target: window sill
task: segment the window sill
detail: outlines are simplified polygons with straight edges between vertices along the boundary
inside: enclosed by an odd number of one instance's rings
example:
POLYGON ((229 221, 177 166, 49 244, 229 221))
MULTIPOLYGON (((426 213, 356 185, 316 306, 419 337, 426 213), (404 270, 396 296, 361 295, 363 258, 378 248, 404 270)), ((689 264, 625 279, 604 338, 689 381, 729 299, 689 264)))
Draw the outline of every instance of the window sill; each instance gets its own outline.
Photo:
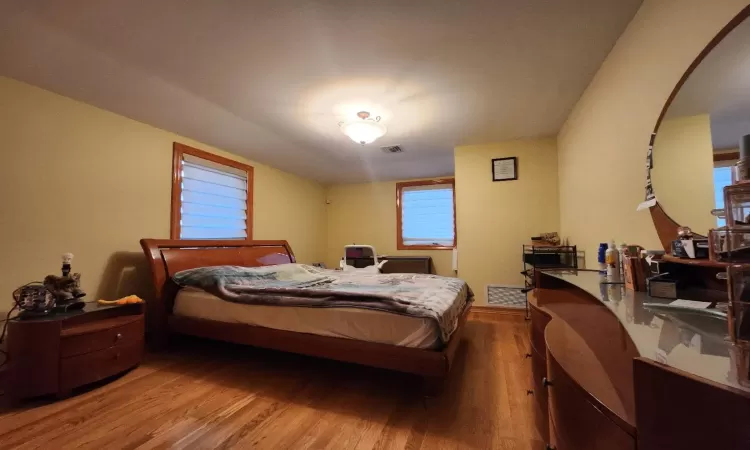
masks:
POLYGON ((427 245, 398 245, 396 250, 452 250, 455 248, 452 246, 427 245))

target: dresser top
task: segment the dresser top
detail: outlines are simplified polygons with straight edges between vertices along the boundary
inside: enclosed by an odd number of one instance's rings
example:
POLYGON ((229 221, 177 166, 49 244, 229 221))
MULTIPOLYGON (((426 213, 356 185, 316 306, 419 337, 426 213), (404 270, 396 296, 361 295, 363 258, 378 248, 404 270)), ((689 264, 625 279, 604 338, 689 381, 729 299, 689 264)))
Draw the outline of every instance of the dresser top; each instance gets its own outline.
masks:
POLYGON ((65 311, 51 312, 46 315, 34 317, 30 316, 24 317, 22 314, 9 320, 13 321, 28 322, 53 321, 62 321, 91 313, 99 313, 106 310, 111 310, 120 309, 125 311, 133 308, 133 304, 117 305, 100 305, 95 301, 86 301, 82 299, 80 300, 84 303, 81 308, 65 311))
POLYGON ((726 319, 707 315, 684 312, 673 312, 644 307, 644 303, 670 304, 673 300, 652 297, 643 292, 636 292, 625 289, 623 284, 602 284, 602 277, 597 271, 545 270, 545 274, 564 281, 588 293, 598 300, 614 314, 632 339, 641 357, 648 358, 684 372, 710 380, 723 385, 749 392, 750 390, 737 383, 737 370, 735 364, 735 348, 728 339, 728 325, 726 319))

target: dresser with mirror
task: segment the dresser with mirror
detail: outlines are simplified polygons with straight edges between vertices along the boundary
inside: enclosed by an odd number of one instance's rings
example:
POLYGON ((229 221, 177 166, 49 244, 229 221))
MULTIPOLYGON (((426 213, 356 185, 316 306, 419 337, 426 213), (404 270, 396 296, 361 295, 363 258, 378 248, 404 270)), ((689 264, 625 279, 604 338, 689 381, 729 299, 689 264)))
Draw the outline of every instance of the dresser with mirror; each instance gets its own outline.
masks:
POLYGON ((646 163, 649 168, 646 183, 650 193, 644 205, 649 207, 656 231, 665 251, 671 252, 671 242, 677 238, 677 228, 687 226, 699 236, 707 236, 710 229, 725 225, 723 218, 711 213, 724 208, 723 188, 732 183, 732 169, 740 158, 741 146, 750 153, 750 21, 744 19, 744 13, 726 27, 699 57, 682 79, 667 102, 656 126, 653 138, 653 150, 648 156, 646 163))
MULTIPOLYGON (((534 380, 529 392, 535 399, 537 425, 549 450, 657 450, 750 449, 750 384, 743 370, 743 357, 728 337, 727 315, 663 309, 671 301, 628 290, 621 284, 605 284, 596 270, 538 271, 535 291, 529 296, 530 316, 530 348, 527 354, 534 380)), ((689 227, 697 238, 708 235, 710 229, 725 225, 717 211, 723 208, 723 187, 732 183, 731 168, 739 159, 742 140, 750 131, 750 5, 724 28, 695 59, 664 106, 651 139, 647 158, 646 199, 641 209, 648 209, 664 250, 669 253, 681 227, 689 227)), ((726 293, 726 283, 715 276, 725 271, 727 264, 703 259, 681 259, 667 255, 666 260, 678 270, 692 270, 720 295, 726 293)), ((750 140, 745 137, 745 151, 750 153, 750 140)))

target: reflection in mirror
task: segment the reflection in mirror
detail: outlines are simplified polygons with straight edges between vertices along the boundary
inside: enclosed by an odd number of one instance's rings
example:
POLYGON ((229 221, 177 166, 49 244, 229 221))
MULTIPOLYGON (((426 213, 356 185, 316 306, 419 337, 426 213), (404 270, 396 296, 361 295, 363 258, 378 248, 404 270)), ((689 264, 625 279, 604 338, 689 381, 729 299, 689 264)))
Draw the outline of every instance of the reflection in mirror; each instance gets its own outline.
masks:
POLYGON ((746 20, 725 37, 707 56, 689 77, 669 108, 657 132, 653 154, 652 183, 656 197, 665 210, 677 223, 692 228, 695 232, 706 235, 709 229, 723 224, 722 220, 711 215, 710 210, 723 207, 722 187, 731 184, 731 168, 739 160, 740 144, 743 136, 750 135, 750 20, 746 20))

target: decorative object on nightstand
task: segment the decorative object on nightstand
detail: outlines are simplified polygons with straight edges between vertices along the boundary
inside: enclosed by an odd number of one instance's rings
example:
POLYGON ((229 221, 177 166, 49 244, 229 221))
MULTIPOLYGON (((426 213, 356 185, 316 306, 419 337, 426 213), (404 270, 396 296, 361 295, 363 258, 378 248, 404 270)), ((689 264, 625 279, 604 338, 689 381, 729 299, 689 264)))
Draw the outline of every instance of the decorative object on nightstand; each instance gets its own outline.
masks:
POLYGON ((12 294, 15 303, 8 316, 17 308, 20 312, 20 318, 30 318, 44 316, 55 311, 66 311, 83 308, 85 304, 79 299, 85 296, 85 292, 80 287, 80 274, 76 273, 70 275, 73 253, 64 253, 62 257, 62 276, 50 275, 46 276, 43 282, 30 282, 16 289, 12 294))
POLYGON ((115 300, 110 301, 101 299, 97 301, 97 304, 101 306, 112 306, 116 305, 137 304, 144 303, 144 301, 139 297, 135 295, 131 295, 115 300))
POLYGON ((49 314, 52 310, 55 304, 55 296, 48 290, 46 286, 41 283, 32 282, 18 288, 12 294, 15 304, 12 310, 8 314, 8 318, 16 307, 20 312, 20 315, 24 317, 37 317, 49 314))
POLYGON ((8 357, 7 396, 13 401, 49 394, 65 397, 75 388, 113 376, 137 366, 142 358, 144 343, 144 309, 141 303, 112 306, 99 306, 93 302, 87 302, 81 309, 53 314, 37 318, 17 318, 8 320, 8 357))
POLYGON ((66 311, 83 308, 85 304, 79 299, 85 296, 85 292, 80 287, 80 273, 75 273, 71 274, 71 264, 73 257, 73 253, 66 253, 62 255, 62 269, 61 267, 62 276, 50 275, 46 276, 44 280, 44 285, 55 298, 55 310, 62 311, 66 311))

